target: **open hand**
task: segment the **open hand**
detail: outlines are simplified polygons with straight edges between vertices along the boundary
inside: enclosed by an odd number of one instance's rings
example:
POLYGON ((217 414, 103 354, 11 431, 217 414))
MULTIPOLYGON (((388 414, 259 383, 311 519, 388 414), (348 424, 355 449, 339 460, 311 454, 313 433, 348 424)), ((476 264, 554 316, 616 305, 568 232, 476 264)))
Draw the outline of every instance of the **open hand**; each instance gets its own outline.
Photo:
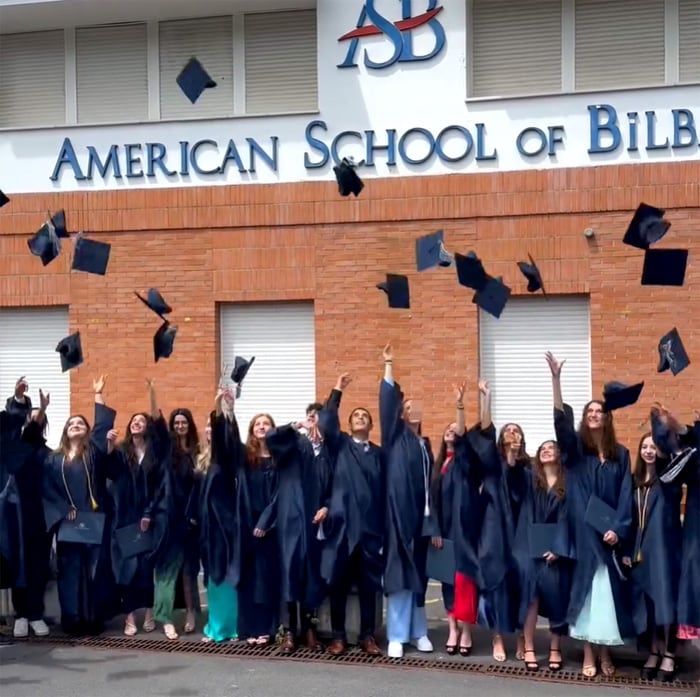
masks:
POLYGON ((95 394, 101 394, 105 386, 107 375, 101 375, 95 380, 93 380, 93 389, 95 394))
POLYGON ((562 368, 565 362, 565 359, 560 361, 557 360, 552 353, 548 351, 545 355, 546 360, 549 366, 552 376, 556 378, 560 377, 562 368))
POLYGON ((383 350, 383 357, 385 361, 392 361, 393 359, 393 352, 391 344, 391 342, 388 342, 385 346, 383 350))
POLYGON ((466 388, 466 381, 463 381, 459 384, 455 385, 453 389, 454 389, 456 400, 459 404, 463 402, 464 395, 466 388))
POLYGON ((44 393, 40 388, 39 392, 40 402, 40 411, 45 412, 48 407, 50 403, 50 393, 44 393))
POLYGON ((488 380, 482 378, 479 380, 478 385, 479 392, 485 397, 490 396, 490 386, 488 380))

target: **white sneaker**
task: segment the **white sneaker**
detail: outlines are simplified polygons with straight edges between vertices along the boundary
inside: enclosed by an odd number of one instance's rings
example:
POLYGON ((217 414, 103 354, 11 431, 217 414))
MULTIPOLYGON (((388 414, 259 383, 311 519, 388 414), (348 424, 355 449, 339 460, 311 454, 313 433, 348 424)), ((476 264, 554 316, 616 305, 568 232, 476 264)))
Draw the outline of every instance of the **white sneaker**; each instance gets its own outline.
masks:
POLYGON ((389 642, 388 646, 387 655, 390 658, 402 658, 404 654, 403 646, 401 642, 389 642))
POLYGON ((41 637, 48 636, 50 632, 48 627, 43 619, 32 621, 28 624, 31 628, 31 629, 36 636, 41 637))
POLYGON ((427 635, 414 640, 412 643, 420 652, 433 652, 434 648, 432 643, 427 635))
POLYGON ((13 632, 13 637, 18 638, 24 638, 28 636, 29 630, 29 624, 27 618, 16 618, 14 623, 13 632))

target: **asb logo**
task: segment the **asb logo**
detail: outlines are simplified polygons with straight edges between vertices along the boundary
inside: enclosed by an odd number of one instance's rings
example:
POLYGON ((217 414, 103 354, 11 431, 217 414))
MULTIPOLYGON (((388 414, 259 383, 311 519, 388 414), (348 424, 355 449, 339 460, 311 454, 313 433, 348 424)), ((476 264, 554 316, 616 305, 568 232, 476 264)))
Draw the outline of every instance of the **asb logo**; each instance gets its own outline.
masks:
POLYGON ((340 68, 357 67, 356 55, 361 37, 383 35, 392 43, 394 48, 392 56, 384 62, 375 62, 371 60, 365 48, 364 55, 364 65, 369 69, 377 70, 386 68, 395 64, 430 60, 439 54, 444 48, 446 41, 445 31, 436 16, 445 8, 436 5, 438 0, 427 0, 427 8, 421 15, 412 16, 412 0, 400 0, 402 7, 402 20, 394 22, 382 15, 375 7, 375 0, 365 0, 355 29, 338 38, 339 42, 349 41, 350 43, 344 62, 336 66, 340 68), (424 25, 430 27, 434 36, 434 45, 431 51, 425 54, 417 55, 413 52, 412 31, 424 25))

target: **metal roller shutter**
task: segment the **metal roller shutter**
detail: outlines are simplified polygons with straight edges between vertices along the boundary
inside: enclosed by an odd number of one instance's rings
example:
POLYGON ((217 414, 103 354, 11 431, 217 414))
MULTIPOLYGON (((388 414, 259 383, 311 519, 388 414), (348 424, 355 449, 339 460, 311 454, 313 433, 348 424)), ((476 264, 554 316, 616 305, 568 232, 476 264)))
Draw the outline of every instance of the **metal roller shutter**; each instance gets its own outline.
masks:
POLYGON ((221 357, 229 375, 233 367, 235 355, 240 355, 247 359, 255 355, 255 362, 243 383, 241 396, 237 403, 236 412, 242 436, 245 440, 249 422, 254 415, 261 412, 270 413, 278 425, 303 418, 307 406, 316 400, 314 307, 312 302, 271 303, 243 303, 223 304, 220 308, 221 357))
POLYGON ((66 124, 66 113, 64 31, 51 31, 4 35, 0 35, 0 127, 16 127, 55 126, 66 124))
POLYGON ((700 82, 700 0, 679 0, 679 40, 680 82, 700 82))
POLYGON ((213 118, 231 116, 234 112, 233 81, 233 18, 229 16, 161 22, 159 27, 160 97, 161 119, 213 118), (196 103, 192 104, 182 92, 176 81, 178 75, 192 57, 196 57, 208 73, 217 84, 216 88, 205 90, 196 103))
POLYGON ((493 419, 497 429, 510 422, 519 423, 524 431, 529 454, 533 454, 541 442, 554 436, 550 373, 544 357, 546 351, 551 350, 558 359, 567 359, 562 374, 562 389, 565 402, 573 407, 577 425, 584 405, 591 397, 590 309, 587 296, 541 298, 537 297, 512 298, 498 321, 481 310, 480 315, 480 357, 481 375, 490 381, 493 395, 493 419))
POLYGON ((472 86, 470 97, 491 97, 561 92, 562 5, 561 0, 521 0, 517 4, 509 0, 472 0, 471 35, 472 86))
POLYGON ((25 375, 29 386, 29 395, 34 405, 39 406, 39 388, 50 395, 50 404, 48 412, 49 427, 47 437, 49 447, 56 448, 59 442, 63 427, 70 414, 70 374, 61 372, 60 356, 55 350, 57 343, 69 334, 69 313, 67 307, 40 307, 36 308, 0 308, 0 382, 1 407, 3 410, 7 398, 13 395, 15 383, 20 376, 25 375))
POLYGON ((145 121, 148 117, 148 56, 146 23, 77 28, 76 36, 77 115, 79 123, 99 123, 145 121))
POLYGON ((267 114, 316 110, 318 105, 317 48, 317 22, 315 10, 295 11, 245 15, 245 26, 246 112, 250 114, 267 114))
POLYGON ((619 88, 646 87, 665 84, 665 5, 664 0, 575 0, 575 90, 590 90, 619 88))

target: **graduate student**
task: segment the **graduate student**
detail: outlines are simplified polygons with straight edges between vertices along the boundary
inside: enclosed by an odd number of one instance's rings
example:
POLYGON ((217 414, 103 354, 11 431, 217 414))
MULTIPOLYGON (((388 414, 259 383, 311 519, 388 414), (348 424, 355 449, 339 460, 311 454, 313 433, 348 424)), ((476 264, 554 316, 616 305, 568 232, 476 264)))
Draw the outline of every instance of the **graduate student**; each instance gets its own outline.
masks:
POLYGON ((342 396, 350 381, 350 377, 344 373, 339 378, 326 405, 319 412, 318 424, 328 450, 333 474, 328 516, 323 525, 325 540, 321 561, 322 576, 330 588, 330 610, 333 638, 328 648, 329 654, 338 656, 347 650, 346 613, 348 597, 353 586, 357 586, 360 612, 359 646, 367 655, 381 655, 375 639, 376 597, 380 591, 383 566, 382 552, 385 524, 385 474, 381 449, 369 440, 373 425, 371 413, 363 407, 353 408, 348 420, 348 434, 340 431, 339 410, 342 396))
POLYGON ((635 633, 627 610, 626 597, 629 591, 619 568, 625 547, 631 537, 633 500, 633 481, 630 469, 628 450, 617 442, 613 423, 612 410, 633 403, 638 398, 628 389, 612 389, 603 401, 594 400, 585 405, 579 431, 575 431, 572 417, 564 412, 560 378, 564 363, 547 352, 546 357, 552 376, 555 430, 566 470, 566 495, 576 561, 567 617, 571 637, 584 641, 583 675, 593 677, 597 672, 594 645, 600 648, 600 666, 604 676, 613 676, 615 671, 609 647, 622 644, 635 633), (608 513, 614 517, 609 529, 601 532, 600 528, 608 513))
POLYGON ((426 567, 427 548, 431 538, 439 532, 430 501, 430 481, 433 462, 432 454, 424 439, 419 435, 420 417, 412 408, 412 400, 406 400, 393 375, 393 354, 391 344, 386 344, 383 354, 385 368, 379 391, 379 409, 383 451, 386 459, 386 517, 384 591, 387 598, 387 615, 388 657, 402 658, 405 644, 412 640, 418 651, 433 652, 433 645, 429 638, 425 608, 425 594, 427 586, 426 567))

